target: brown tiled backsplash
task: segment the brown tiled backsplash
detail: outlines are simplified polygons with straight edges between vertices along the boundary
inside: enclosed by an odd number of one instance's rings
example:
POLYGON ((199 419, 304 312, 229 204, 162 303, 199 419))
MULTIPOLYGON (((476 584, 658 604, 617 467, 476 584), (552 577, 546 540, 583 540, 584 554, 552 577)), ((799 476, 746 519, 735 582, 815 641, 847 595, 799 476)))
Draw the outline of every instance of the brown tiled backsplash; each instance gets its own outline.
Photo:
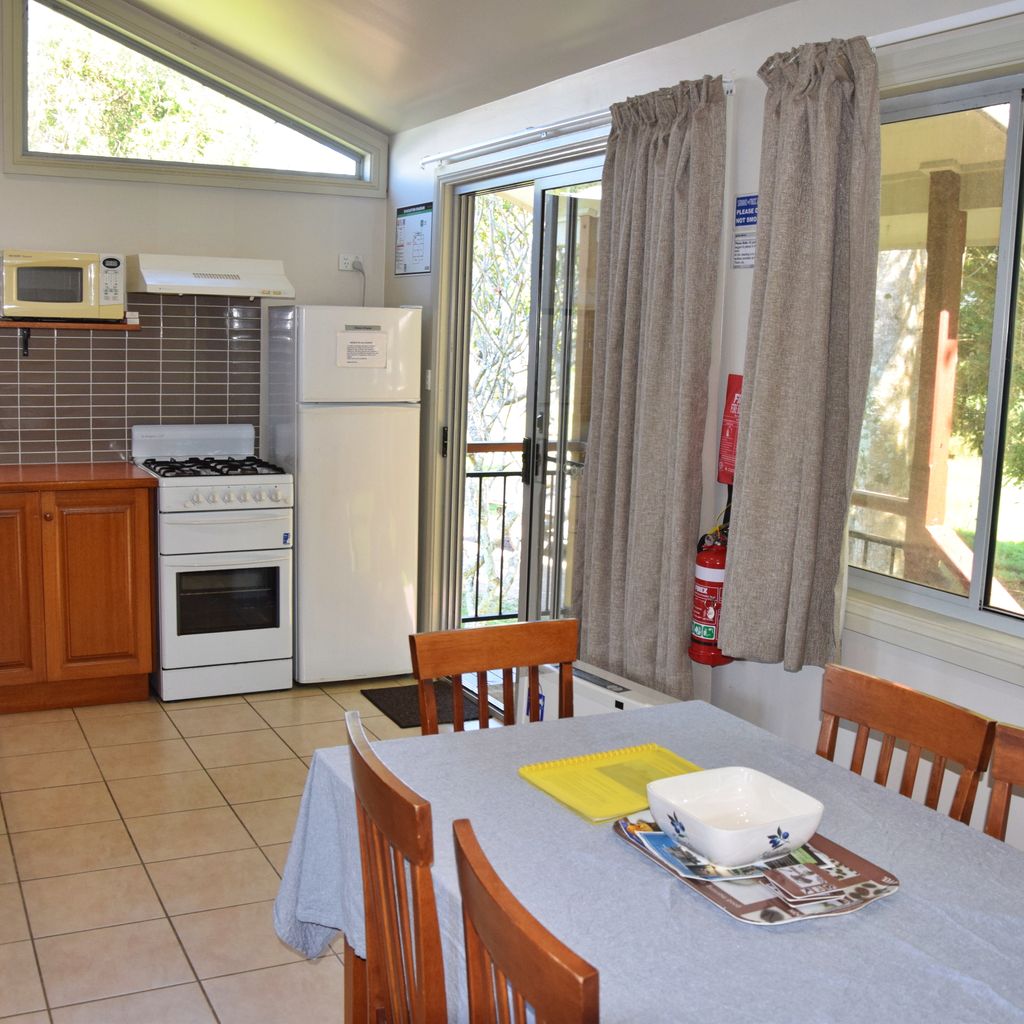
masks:
POLYGON ((130 458, 130 427, 137 423, 258 423, 260 380, 260 301, 214 296, 187 297, 129 294, 126 308, 139 311, 141 329, 137 332, 32 329, 29 357, 22 357, 16 328, 0 327, 0 463, 118 461, 130 458))

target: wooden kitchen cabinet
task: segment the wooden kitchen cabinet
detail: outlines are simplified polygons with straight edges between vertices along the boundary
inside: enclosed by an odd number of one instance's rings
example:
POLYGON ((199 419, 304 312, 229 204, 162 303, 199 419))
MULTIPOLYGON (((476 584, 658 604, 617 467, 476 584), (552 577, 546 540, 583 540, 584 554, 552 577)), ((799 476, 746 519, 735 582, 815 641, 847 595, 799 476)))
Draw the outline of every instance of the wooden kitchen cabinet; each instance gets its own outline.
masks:
POLYGON ((151 512, 151 478, 124 464, 90 466, 0 467, 0 693, 0 712, 145 699, 153 663, 151 512))

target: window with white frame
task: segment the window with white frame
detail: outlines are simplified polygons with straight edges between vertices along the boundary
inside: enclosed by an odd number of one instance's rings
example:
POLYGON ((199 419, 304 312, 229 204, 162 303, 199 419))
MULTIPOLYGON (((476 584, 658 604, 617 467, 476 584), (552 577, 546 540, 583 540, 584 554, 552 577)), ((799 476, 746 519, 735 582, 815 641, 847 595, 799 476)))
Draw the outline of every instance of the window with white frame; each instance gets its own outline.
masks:
POLYGON ((875 348, 850 517, 849 563, 857 569, 851 584, 976 622, 1024 634, 1024 298, 1020 293, 1021 79, 1005 79, 885 101, 883 105, 881 218, 875 317, 875 348))
MULTIPOLYGON (((387 147, 378 133, 327 110, 325 127, 274 104, 285 92, 255 69, 247 69, 247 89, 233 88, 222 74, 205 74, 194 64, 179 60, 109 20, 92 21, 90 8, 75 3, 26 1, 9 5, 5 27, 8 37, 5 52, 19 67, 13 85, 21 100, 7 102, 8 135, 14 154, 11 169, 92 176, 150 177, 199 183, 376 194, 379 186, 379 166, 387 147), (251 88, 266 85, 267 101, 251 88), (351 140, 341 133, 353 127, 351 140)), ((103 5, 130 21, 137 15, 173 42, 178 32, 148 16, 110 0, 103 5)), ((307 97, 301 114, 320 113, 317 102, 307 97)), ((233 60, 210 49, 214 63, 233 60)))

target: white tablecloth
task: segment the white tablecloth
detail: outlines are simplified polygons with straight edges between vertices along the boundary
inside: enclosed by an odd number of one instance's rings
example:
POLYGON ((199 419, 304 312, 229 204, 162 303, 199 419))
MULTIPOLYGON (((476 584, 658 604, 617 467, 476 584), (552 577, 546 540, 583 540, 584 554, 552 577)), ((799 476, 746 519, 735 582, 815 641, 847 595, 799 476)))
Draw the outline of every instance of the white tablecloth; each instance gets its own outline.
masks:
MULTIPOLYGON (((462 927, 451 831, 452 819, 470 817, 485 852, 509 887, 548 928, 599 969, 602 1022, 685 1021, 1024 1022, 1024 854, 699 701, 655 708, 492 730, 375 743, 379 755, 403 780, 432 803, 435 853, 434 873, 451 1019, 466 1019, 462 927), (642 743, 655 741, 706 768, 730 765, 753 766, 816 796, 826 805, 820 832, 897 875, 899 892, 852 915, 768 927, 739 923, 630 849, 605 826, 585 821, 516 775, 522 764, 642 743)), ((274 915, 279 936, 308 955, 315 955, 341 929, 359 954, 365 949, 358 843, 347 748, 317 750, 308 779, 274 915)))

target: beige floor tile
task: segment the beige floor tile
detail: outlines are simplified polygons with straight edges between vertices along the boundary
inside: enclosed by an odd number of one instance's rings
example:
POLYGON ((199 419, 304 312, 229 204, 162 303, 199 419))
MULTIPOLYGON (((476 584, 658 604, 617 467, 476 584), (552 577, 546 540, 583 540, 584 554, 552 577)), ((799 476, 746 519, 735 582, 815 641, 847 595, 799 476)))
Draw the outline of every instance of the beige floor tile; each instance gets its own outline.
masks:
POLYGON ((67 875, 24 882, 23 889, 33 936, 40 937, 143 921, 163 917, 164 912, 143 867, 136 865, 72 875, 67 875))
POLYGON ((15 869, 13 857, 8 837, 4 836, 0 838, 0 884, 3 884, 17 881, 17 875, 15 869))
POLYGON ((77 721, 71 720, 30 724, 6 728, 0 732, 0 757, 47 753, 86 748, 88 745, 77 721))
POLYGON ((168 740, 99 748, 94 753, 105 778, 110 779, 134 778, 195 770, 201 767, 183 739, 168 740))
POLYGON ((31 941, 23 941, 0 946, 0 1018, 45 1009, 46 1005, 31 941))
POLYGON ((139 862, 130 838, 122 821, 113 821, 21 833, 12 836, 11 840, 19 875, 22 880, 86 872, 135 864, 139 862))
POLYGON ((293 756, 288 760, 276 761, 263 763, 210 769, 210 776, 231 804, 235 804, 301 795, 309 769, 297 758, 293 756))
POLYGON ((67 751, 0 758, 0 792, 4 792, 92 782, 102 779, 90 750, 84 749, 67 751))
POLYGON ((9 824, 9 831, 13 833, 105 821, 116 820, 119 815, 104 783, 98 782, 72 786, 65 786, 8 793, 2 798, 9 824))
POLYGON ((316 748, 340 746, 347 743, 347 736, 344 720, 281 727, 276 730, 279 736, 300 756, 310 756, 316 748))
POLYGON ((80 722, 90 719, 110 717, 122 717, 141 714, 151 714, 161 712, 161 704, 153 696, 144 701, 126 702, 84 706, 73 709, 80 722))
POLYGON ((204 981, 204 987, 222 1024, 281 1024, 285 1022, 337 1020, 343 1003, 343 966, 335 957, 327 956, 318 960, 291 964, 204 981))
POLYGON ((208 911, 176 917, 172 921, 198 977, 203 979, 301 961, 303 957, 280 940, 274 931, 273 918, 273 900, 264 902, 208 911))
POLYGON ((102 747, 180 738, 178 731, 165 713, 161 712, 157 714, 144 714, 116 717, 87 718, 80 723, 91 747, 102 747))
POLYGON ((168 921, 162 919, 146 922, 38 939, 36 945, 40 968, 51 1006, 60 1006, 194 981, 194 977, 168 921))
POLYGON ((290 843, 285 843, 273 844, 262 847, 263 851, 278 873, 283 876, 284 869, 290 847, 290 843))
POLYGON ((228 705, 179 709, 175 707, 169 710, 169 715, 183 736, 189 737, 238 732, 264 728, 266 723, 245 701, 228 705))
POLYGON ((127 825, 145 863, 184 857, 190 857, 247 848, 254 844, 229 807, 216 807, 129 819, 127 825))
POLYGON ((143 992, 55 1009, 52 1016, 54 1024, 217 1024, 200 985, 193 983, 143 992))
POLYGON ((49 1013, 44 1010, 26 1014, 20 1014, 15 1016, 3 1018, 3 1024, 50 1024, 51 1019, 49 1013))
POLYGON ((257 713, 271 726, 278 727, 339 720, 344 717, 344 711, 336 701, 325 695, 262 702, 256 706, 257 713))
POLYGON ((3 810, 2 805, 2 801, 0 801, 0 835, 6 835, 8 831, 6 823, 6 819, 3 810))
POLYGON ((293 752, 270 728, 258 730, 190 738, 188 742, 195 754, 206 768, 278 760, 290 757, 293 752))
POLYGON ((407 728, 401 728, 387 716, 379 715, 372 717, 364 717, 362 721, 365 730, 371 739, 387 740, 421 736, 421 731, 419 727, 407 728))
POLYGON ((238 805, 235 810, 259 845, 268 845, 291 841, 300 801, 300 797, 289 797, 281 799, 269 800, 238 805))
POLYGON ((176 915, 274 899, 280 884, 278 876, 258 849, 246 849, 237 851, 158 862, 148 866, 152 880, 169 914, 176 915))
POLYGON ((291 688, 278 690, 258 692, 244 695, 246 700, 251 704, 256 704, 271 700, 301 698, 313 696, 323 696, 323 691, 316 685, 301 685, 297 684, 291 688))
POLYGON ((218 806, 226 802, 205 771, 198 770, 131 779, 111 780, 109 786, 120 812, 125 818, 218 806))
POLYGON ((20 886, 16 883, 0 884, 0 944, 26 940, 30 938, 21 897, 20 886))
POLYGON ((30 724, 51 723, 61 721, 73 721, 75 716, 73 710, 66 708, 58 708, 30 712, 12 713, 0 713, 0 732, 13 727, 18 727, 30 724))

